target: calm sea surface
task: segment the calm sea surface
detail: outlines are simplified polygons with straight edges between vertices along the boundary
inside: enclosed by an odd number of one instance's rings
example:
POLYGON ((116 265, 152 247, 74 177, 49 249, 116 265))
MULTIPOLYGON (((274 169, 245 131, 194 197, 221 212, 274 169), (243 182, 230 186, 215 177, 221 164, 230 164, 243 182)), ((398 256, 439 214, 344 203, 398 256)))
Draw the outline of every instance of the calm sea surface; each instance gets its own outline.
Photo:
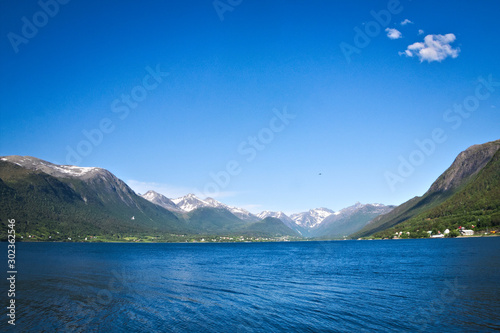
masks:
MULTIPOLYGON (((222 244, 121 244, 17 243, 16 331, 75 332, 355 332, 484 332, 500 330, 500 237, 488 238, 408 240, 222 244)), ((5 309, 0 328, 9 331, 5 309)))

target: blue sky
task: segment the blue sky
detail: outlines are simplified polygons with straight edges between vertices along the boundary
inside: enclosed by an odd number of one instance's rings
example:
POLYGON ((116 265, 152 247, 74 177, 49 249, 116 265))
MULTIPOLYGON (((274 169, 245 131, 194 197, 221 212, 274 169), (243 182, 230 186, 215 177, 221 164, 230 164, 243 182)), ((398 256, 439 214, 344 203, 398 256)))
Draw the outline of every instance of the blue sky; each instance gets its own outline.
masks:
POLYGON ((500 139, 500 83, 499 1, 366 1, 335 2, 317 1, 125 1, 47 1, 1 2, 0 155, 30 155, 56 163, 106 168, 140 192, 152 188, 172 198, 186 194, 210 195, 227 204, 245 207, 253 212, 278 209, 290 213, 320 207, 339 210, 356 202, 398 204, 425 192, 433 181, 450 165, 457 154, 468 146, 500 139))

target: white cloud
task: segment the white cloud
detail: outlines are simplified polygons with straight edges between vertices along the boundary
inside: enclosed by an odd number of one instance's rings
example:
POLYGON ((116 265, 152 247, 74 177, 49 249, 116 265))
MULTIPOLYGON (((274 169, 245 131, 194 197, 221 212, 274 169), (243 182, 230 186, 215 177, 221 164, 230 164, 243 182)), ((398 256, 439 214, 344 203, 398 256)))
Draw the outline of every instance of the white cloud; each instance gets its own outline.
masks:
POLYGON ((385 29, 385 30, 387 33, 387 37, 389 37, 391 39, 397 39, 402 38, 402 33, 396 29, 388 28, 385 29))
POLYGON ((157 183, 153 182, 145 182, 134 180, 128 180, 126 183, 137 193, 143 194, 150 190, 160 193, 169 198, 176 198, 184 196, 190 193, 192 193, 199 197, 203 199, 208 195, 213 198, 217 198, 232 197, 237 195, 237 192, 225 191, 220 191, 216 193, 211 193, 207 194, 196 188, 182 187, 173 186, 168 184, 157 183))
POLYGON ((408 19, 404 19, 406 20, 403 20, 400 24, 404 26, 405 25, 409 24, 413 24, 413 22, 408 19))
POLYGON ((420 35, 424 34, 424 30, 420 29, 418 31, 418 35, 420 35))
POLYGON ((405 55, 409 57, 417 56, 421 62, 425 61, 430 62, 436 61, 440 62, 449 57, 456 58, 461 50, 458 48, 453 48, 450 44, 456 40, 456 36, 453 34, 448 34, 444 35, 428 35, 424 38, 424 42, 419 42, 409 45, 404 52, 399 52, 400 55, 405 55))

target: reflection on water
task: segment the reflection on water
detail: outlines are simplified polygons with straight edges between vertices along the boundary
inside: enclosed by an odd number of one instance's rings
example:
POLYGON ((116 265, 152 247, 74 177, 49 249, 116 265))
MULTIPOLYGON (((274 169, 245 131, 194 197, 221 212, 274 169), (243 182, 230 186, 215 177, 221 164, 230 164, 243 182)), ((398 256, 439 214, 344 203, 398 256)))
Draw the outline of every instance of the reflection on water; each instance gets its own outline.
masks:
POLYGON ((472 239, 313 242, 241 244, 104 244, 26 243, 18 245, 17 331, 128 331, 191 332, 197 331, 228 332, 409 331, 491 331, 500 329, 498 314, 500 307, 500 238, 472 239))

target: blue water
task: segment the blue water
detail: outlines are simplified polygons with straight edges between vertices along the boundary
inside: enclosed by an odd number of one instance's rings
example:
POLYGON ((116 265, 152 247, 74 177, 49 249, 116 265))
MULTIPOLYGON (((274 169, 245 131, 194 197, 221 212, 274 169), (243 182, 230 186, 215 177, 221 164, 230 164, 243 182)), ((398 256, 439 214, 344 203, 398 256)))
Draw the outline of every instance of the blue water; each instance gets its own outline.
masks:
MULTIPOLYGON (((77 332, 297 332, 472 332, 500 330, 500 237, 490 238, 365 241, 221 244, 119 244, 29 243, 17 244, 18 277, 16 298, 17 310, 16 331, 77 332)), ((7 319, 4 314, 0 327, 7 328, 7 319)))

